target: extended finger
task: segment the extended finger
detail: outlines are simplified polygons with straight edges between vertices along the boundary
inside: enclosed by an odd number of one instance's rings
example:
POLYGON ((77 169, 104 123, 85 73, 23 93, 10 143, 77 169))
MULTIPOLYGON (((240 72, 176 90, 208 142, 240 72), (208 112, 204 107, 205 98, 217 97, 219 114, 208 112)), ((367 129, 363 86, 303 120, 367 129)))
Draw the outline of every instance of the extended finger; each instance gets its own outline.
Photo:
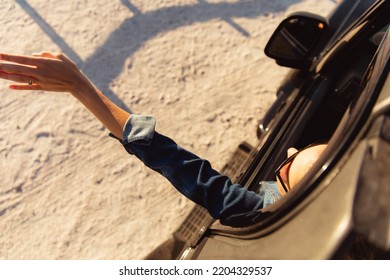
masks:
POLYGON ((36 81, 36 79, 29 76, 25 76, 16 74, 11 74, 3 72, 0 71, 0 78, 16 82, 23 83, 29 83, 31 78, 34 79, 31 81, 36 81))
POLYGON ((11 74, 16 74, 28 76, 33 76, 36 71, 36 67, 27 65, 15 64, 3 62, 4 63, 0 63, 0 71, 5 72, 11 74))
POLYGON ((13 84, 9 86, 10 89, 15 90, 42 90, 42 87, 38 84, 29 85, 17 84, 13 84))
POLYGON ((32 56, 16 55, 0 53, 0 60, 2 60, 16 63, 23 64, 31 65, 35 65, 38 60, 39 62, 39 58, 32 56))

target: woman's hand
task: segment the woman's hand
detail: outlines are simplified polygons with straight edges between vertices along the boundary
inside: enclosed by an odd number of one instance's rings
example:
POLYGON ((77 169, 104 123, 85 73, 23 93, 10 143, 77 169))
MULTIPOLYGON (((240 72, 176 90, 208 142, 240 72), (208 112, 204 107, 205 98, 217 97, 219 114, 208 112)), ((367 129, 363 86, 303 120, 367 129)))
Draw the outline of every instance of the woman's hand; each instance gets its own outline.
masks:
POLYGON ((10 84, 10 89, 21 90, 39 90, 61 92, 69 92, 75 97, 101 121, 114 135, 120 139, 122 138, 122 128, 131 114, 120 108, 106 97, 100 90, 96 88, 80 70, 76 66, 73 62, 64 55, 48 52, 43 52, 29 56, 0 54, 0 78, 11 80, 20 84, 10 84))
POLYGON ((17 84, 12 84, 8 87, 15 90, 39 90, 61 92, 69 92, 75 95, 83 90, 83 88, 92 86, 88 79, 84 76, 71 60, 64 55, 50 52, 42 52, 28 56, 5 54, 0 54, 0 78, 9 80, 19 83, 17 84))

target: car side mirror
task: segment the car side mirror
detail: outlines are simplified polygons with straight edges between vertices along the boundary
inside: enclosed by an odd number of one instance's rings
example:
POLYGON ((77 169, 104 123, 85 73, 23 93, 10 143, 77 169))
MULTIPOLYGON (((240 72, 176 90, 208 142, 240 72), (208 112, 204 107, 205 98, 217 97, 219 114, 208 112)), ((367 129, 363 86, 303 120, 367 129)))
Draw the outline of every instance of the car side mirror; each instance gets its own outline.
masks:
POLYGON ((294 68, 306 68, 310 63, 311 55, 325 33, 328 26, 328 22, 326 18, 314 14, 303 12, 299 12, 291 15, 281 22, 271 37, 265 48, 265 54, 270 57, 276 60, 279 65, 294 68))

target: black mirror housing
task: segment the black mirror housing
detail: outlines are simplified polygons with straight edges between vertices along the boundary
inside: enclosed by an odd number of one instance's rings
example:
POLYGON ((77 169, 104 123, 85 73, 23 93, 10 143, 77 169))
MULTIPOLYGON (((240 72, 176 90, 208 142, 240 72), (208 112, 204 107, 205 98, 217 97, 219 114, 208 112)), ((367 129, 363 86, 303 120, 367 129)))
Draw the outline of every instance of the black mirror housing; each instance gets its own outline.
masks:
POLYGON ((276 60, 279 65, 294 68, 304 69, 308 67, 313 51, 323 37, 328 27, 328 22, 326 18, 318 15, 304 12, 297 12, 289 16, 280 23, 268 42, 265 48, 265 54, 270 57, 276 60))

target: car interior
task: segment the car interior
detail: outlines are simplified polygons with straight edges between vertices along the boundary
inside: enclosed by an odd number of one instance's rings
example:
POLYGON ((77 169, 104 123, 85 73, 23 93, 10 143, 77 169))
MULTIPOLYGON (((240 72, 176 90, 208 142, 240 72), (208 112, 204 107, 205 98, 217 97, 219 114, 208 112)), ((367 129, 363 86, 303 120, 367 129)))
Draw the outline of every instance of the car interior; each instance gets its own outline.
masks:
MULTIPOLYGON (((370 66, 378 47, 381 38, 388 27, 387 19, 379 19, 371 23, 364 22, 358 27, 359 35, 353 37, 353 41, 347 42, 336 42, 343 47, 338 49, 338 53, 332 54, 322 66, 321 73, 299 88, 294 88, 290 93, 283 108, 277 113, 273 127, 264 141, 260 141, 259 148, 253 148, 253 155, 249 155, 248 165, 246 173, 239 175, 241 184, 252 190, 257 191, 262 180, 275 180, 275 169, 286 159, 288 147, 293 147, 300 149, 312 143, 329 141, 339 125, 346 111, 351 109, 357 101, 365 86, 365 77, 370 70, 370 66)), ((281 208, 287 210, 299 202, 299 190, 293 192, 294 198, 286 196, 272 206, 259 210, 259 213, 252 216, 240 217, 240 214, 236 218, 236 228, 221 226, 217 220, 213 227, 232 234, 236 233, 240 235, 256 232, 261 235, 262 230, 268 227, 284 214, 281 208), (289 202, 288 206, 283 204, 289 202)), ((304 186, 301 195, 311 190, 308 186, 304 186)))

